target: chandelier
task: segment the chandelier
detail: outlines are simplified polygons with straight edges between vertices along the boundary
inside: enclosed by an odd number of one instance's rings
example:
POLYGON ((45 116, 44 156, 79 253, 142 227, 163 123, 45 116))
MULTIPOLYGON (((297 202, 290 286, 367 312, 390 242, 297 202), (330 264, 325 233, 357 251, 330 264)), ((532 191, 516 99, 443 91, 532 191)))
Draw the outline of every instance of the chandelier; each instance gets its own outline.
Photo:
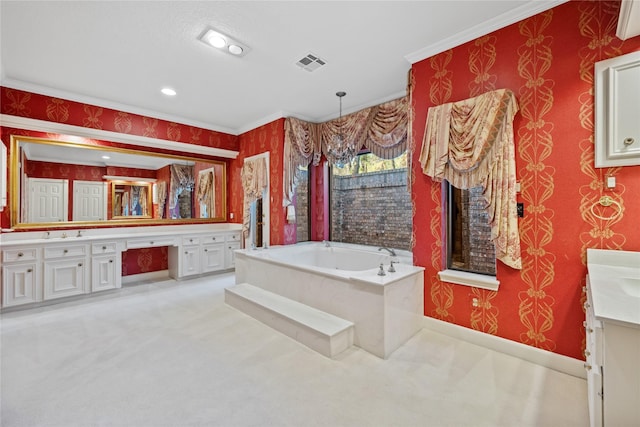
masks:
POLYGON ((343 132, 343 128, 344 124, 342 120, 342 99, 347 93, 343 91, 340 91, 335 94, 339 99, 339 104, 340 108, 339 113, 339 118, 337 124, 338 130, 327 143, 327 157, 330 163, 339 167, 342 167, 350 162, 356 156, 356 149, 355 145, 347 140, 343 132))

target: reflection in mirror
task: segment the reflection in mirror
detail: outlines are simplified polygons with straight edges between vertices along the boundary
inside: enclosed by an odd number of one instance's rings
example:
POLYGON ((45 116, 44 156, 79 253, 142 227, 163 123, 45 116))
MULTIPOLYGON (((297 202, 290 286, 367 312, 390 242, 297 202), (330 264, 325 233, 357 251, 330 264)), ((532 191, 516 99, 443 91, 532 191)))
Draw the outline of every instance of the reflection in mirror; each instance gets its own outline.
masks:
POLYGON ((10 152, 11 216, 12 227, 27 227, 32 228, 62 225, 104 225, 105 221, 116 221, 126 223, 144 221, 161 222, 173 220, 183 220, 199 222, 210 221, 226 221, 226 166, 224 162, 161 154, 104 146, 81 144, 17 136, 12 136, 10 152))
POLYGON ((152 187, 151 183, 146 183, 122 181, 111 181, 112 208, 112 214, 111 219, 128 218, 132 217, 139 218, 152 218, 153 208, 151 194, 152 196, 152 187))

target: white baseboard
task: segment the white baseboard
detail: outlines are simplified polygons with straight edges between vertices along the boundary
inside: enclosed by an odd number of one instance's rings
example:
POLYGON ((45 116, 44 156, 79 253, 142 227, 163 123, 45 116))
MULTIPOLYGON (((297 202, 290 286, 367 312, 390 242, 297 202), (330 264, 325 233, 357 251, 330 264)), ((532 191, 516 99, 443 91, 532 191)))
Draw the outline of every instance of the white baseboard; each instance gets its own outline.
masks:
POLYGON ((429 317, 424 317, 424 328, 475 344, 486 348, 513 356, 560 372, 580 378, 586 379, 586 372, 584 368, 584 361, 537 348, 510 340, 464 327, 429 317))
POLYGON ((160 270, 158 271, 128 275, 122 277, 122 284, 126 285, 138 282, 152 281, 165 280, 170 278, 167 270, 160 270))

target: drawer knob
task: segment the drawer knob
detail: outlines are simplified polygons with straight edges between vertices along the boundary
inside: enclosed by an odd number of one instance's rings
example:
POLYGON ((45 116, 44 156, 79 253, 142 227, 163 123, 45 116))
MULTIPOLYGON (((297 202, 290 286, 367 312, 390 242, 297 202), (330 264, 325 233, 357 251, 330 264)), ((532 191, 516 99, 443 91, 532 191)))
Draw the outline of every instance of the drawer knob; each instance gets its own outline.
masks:
POLYGON ((150 241, 150 244, 153 245, 154 243, 154 241, 150 241))
POLYGON ((25 255, 21 252, 20 252, 16 255, 19 257, 21 257, 25 255))
POLYGON ((65 253, 68 253, 68 249, 64 249, 63 252, 63 253, 67 254, 65 253))
POLYGON ((207 250, 205 247, 204 252, 208 252, 208 248, 207 250))
POLYGON ((113 260, 109 260, 109 263, 113 263, 113 260))
POLYGON ((108 247, 104 246, 103 245, 102 250, 106 250, 107 248, 108 247))
POLYGON ((31 273, 32 271, 32 270, 30 267, 27 271, 27 273, 31 273))
POLYGON ((212 240, 215 241, 216 239, 216 237, 213 237, 212 240))
POLYGON ((193 242, 193 239, 188 240, 191 242, 193 242))
POLYGON ((591 354, 591 352, 589 350, 585 349, 583 353, 585 357, 589 357, 591 354))
POLYGON ((78 267, 82 267, 84 265, 82 263, 78 263, 78 267))
POLYGON ((587 370, 591 370, 592 368, 592 366, 590 364, 586 363, 584 363, 584 368, 587 370))

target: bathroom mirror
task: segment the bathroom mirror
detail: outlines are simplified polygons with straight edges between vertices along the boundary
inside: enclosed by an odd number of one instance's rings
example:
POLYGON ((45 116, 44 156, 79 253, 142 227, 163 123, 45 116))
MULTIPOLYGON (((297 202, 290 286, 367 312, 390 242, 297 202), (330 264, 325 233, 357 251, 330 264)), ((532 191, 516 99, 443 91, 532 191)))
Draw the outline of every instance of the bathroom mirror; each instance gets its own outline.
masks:
POLYGON ((640 111, 640 51, 598 62, 595 65, 595 167, 610 167, 640 165, 640 120, 638 120, 638 111, 640 111))
POLYGON ((42 228, 66 226, 103 226, 129 224, 162 224, 174 222, 226 222, 226 162, 216 160, 208 160, 101 145, 91 145, 85 142, 59 141, 13 135, 10 142, 9 181, 10 189, 10 215, 12 228, 42 228))

